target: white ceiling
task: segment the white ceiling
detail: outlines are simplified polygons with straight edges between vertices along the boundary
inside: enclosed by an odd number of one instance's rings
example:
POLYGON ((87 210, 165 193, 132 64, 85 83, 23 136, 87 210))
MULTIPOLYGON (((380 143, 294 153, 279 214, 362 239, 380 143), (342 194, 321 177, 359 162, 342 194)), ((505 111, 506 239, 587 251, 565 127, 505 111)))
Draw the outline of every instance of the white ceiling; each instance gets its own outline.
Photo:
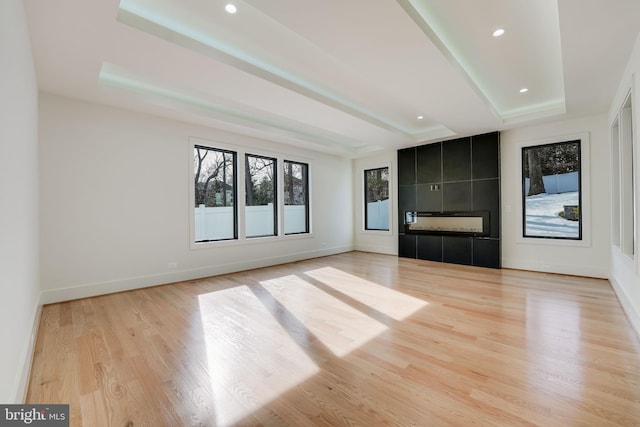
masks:
POLYGON ((640 27, 640 0, 180 0, 24 0, 40 90, 75 98, 132 109, 343 156, 359 157, 384 148, 394 149, 433 141, 505 129, 527 123, 599 113, 607 111, 640 27), (226 13, 223 7, 231 1, 237 6, 237 14, 226 13), (505 35, 494 39, 492 32, 504 27, 505 35))

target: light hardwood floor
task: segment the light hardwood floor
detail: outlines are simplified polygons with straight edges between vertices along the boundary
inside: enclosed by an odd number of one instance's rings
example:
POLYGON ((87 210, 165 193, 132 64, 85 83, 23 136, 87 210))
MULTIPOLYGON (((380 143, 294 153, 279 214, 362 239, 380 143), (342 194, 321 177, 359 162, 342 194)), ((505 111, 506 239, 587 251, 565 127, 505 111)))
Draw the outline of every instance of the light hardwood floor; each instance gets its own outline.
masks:
POLYGON ((474 268, 356 252, 222 276, 49 305, 43 309, 27 401, 31 403, 70 403, 71 426, 222 426, 227 425, 360 426, 603 426, 640 425, 640 344, 607 281, 529 272, 474 268))

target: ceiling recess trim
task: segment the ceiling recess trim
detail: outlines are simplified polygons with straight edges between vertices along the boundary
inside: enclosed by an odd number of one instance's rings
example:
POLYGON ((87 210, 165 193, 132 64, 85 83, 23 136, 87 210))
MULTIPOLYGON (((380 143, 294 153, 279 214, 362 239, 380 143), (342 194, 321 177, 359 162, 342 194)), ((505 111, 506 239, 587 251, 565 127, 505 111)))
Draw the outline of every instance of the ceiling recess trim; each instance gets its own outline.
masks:
POLYGON ((481 79, 472 72, 472 68, 452 44, 446 42, 447 38, 444 30, 436 28, 425 10, 420 7, 420 0, 395 0, 405 11, 422 31, 456 69, 458 69, 463 77, 481 100, 485 103, 492 113, 501 121, 503 125, 507 125, 566 113, 566 102, 563 94, 562 98, 521 108, 506 110, 499 109, 490 89, 481 84, 481 79))
POLYGON ((470 86, 489 108, 496 117, 501 119, 501 116, 496 109, 493 102, 486 96, 485 92, 479 87, 474 79, 453 53, 445 44, 428 23, 423 14, 416 9, 410 0, 397 0, 398 4, 403 8, 416 24, 448 60, 452 65, 460 71, 462 75, 470 86))
POLYGON ((151 10, 133 0, 120 0, 117 16, 117 21, 152 35, 176 44, 194 52, 199 53, 287 89, 326 105, 410 140, 414 138, 412 134, 390 120, 347 100, 325 88, 321 88, 297 76, 293 76, 284 70, 231 46, 209 34, 204 35, 196 34, 194 30, 184 23, 178 22, 173 18, 164 16, 157 10, 151 10))
POLYGON ((218 101, 204 98, 194 94, 175 88, 171 88, 164 83, 151 81, 148 77, 140 75, 117 65, 104 62, 99 73, 98 82, 103 89, 116 89, 129 93, 135 93, 138 100, 142 100, 147 103, 177 111, 187 111, 208 118, 222 121, 261 132, 269 139, 273 139, 273 134, 291 141, 303 142, 314 145, 316 149, 326 150, 328 145, 336 149, 343 154, 353 155, 358 153, 363 147, 359 141, 353 140, 326 130, 311 127, 289 119, 273 115, 272 120, 268 119, 269 114, 263 111, 247 112, 248 107, 241 105, 231 106, 228 100, 218 101))

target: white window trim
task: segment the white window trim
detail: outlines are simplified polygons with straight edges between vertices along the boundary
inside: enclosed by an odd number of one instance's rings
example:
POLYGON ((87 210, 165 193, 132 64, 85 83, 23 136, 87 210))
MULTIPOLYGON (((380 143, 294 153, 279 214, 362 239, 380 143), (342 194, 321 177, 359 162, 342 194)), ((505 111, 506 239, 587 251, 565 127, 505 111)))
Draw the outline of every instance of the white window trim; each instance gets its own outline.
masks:
POLYGON ((612 131, 615 125, 618 125, 617 146, 618 155, 614 157, 613 146, 611 150, 611 172, 618 177, 618 187, 614 187, 612 179, 611 192, 618 192, 617 207, 614 203, 616 198, 612 198, 612 235, 611 242, 613 252, 621 262, 634 269, 635 274, 640 274, 640 256, 637 257, 640 237, 640 230, 638 230, 638 202, 640 196, 638 166, 638 158, 640 154, 637 145, 638 137, 640 130, 636 127, 635 75, 632 75, 632 79, 619 104, 609 125, 610 133, 613 142, 614 135, 612 131), (628 253, 627 239, 629 239, 628 229, 629 223, 625 221, 626 210, 630 205, 624 194, 624 185, 629 183, 623 179, 626 171, 623 160, 624 152, 626 147, 622 139, 623 135, 623 112, 628 101, 631 103, 631 113, 628 118, 632 129, 631 139, 633 156, 630 158, 633 184, 632 203, 634 214, 631 219, 633 231, 632 253, 628 253), (613 234, 618 234, 619 240, 618 245, 614 244, 613 234))
POLYGON ((517 232, 516 243, 521 244, 548 246, 585 247, 591 247, 591 202, 590 197, 591 193, 590 186, 590 146, 589 132, 579 133, 549 137, 540 139, 519 142, 516 144, 516 163, 518 168, 520 181, 522 180, 523 172, 522 167, 523 163, 522 154, 522 148, 550 144, 567 141, 580 140, 581 160, 581 204, 582 226, 582 240, 527 237, 523 237, 523 214, 524 212, 522 190, 522 185, 517 185, 518 193, 517 197, 520 201, 515 210, 517 221, 517 232))
POLYGON ((188 207, 189 229, 189 249, 194 250, 201 250, 231 246, 260 244, 294 240, 316 238, 313 234, 312 205, 312 163, 310 159, 255 147, 236 145, 219 141, 197 137, 189 137, 188 150, 188 182, 189 200, 188 207), (238 238, 234 239, 199 242, 195 242, 195 220, 192 207, 195 203, 195 193, 193 172, 194 150, 196 145, 204 146, 222 150, 232 151, 236 153, 237 193, 236 198, 238 217, 238 238), (278 232, 277 236, 252 237, 246 238, 245 225, 245 206, 246 198, 245 175, 245 164, 244 160, 246 154, 275 158, 278 169, 278 187, 277 196, 278 232), (284 160, 308 164, 308 180, 309 232, 284 235, 284 200, 282 192, 284 173, 284 160))
POLYGON ((360 176, 359 180, 360 184, 360 195, 359 199, 361 224, 358 231, 360 234, 367 235, 375 235, 388 236, 394 234, 395 219, 393 215, 393 207, 395 203, 394 178, 394 173, 393 162, 385 162, 369 163, 362 165, 358 172, 360 176), (389 168, 389 179, 388 183, 389 187, 389 210, 388 214, 389 220, 389 230, 370 230, 366 229, 366 225, 365 218, 366 218, 365 187, 364 171, 374 169, 385 168, 385 167, 389 168))

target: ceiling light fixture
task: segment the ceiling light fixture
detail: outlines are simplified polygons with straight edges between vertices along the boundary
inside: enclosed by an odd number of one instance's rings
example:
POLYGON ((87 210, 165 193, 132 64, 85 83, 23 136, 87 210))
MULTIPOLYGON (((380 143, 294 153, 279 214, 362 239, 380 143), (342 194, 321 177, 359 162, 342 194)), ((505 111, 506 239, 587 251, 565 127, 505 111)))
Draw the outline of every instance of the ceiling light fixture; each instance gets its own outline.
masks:
POLYGON ((235 14, 237 11, 237 7, 233 4, 230 3, 225 5, 225 11, 231 14, 235 14))
POLYGON ((419 116, 418 114, 417 119, 420 120, 424 119, 424 116, 420 115, 419 116))
POLYGON ((492 33, 493 37, 498 37, 502 36, 505 32, 505 30, 501 28, 500 28, 498 29, 497 29, 492 33))
POLYGON ((523 88, 518 92, 523 93, 524 93, 528 92, 528 88, 523 88))

